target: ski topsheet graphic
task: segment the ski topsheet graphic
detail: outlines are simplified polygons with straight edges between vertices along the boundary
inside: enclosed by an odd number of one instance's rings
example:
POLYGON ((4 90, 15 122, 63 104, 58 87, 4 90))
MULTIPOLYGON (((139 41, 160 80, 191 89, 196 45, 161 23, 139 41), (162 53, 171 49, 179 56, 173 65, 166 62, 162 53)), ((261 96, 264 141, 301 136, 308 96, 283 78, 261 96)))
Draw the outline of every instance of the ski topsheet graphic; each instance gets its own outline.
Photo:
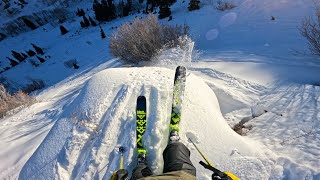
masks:
POLYGON ((173 94, 172 103, 172 107, 170 125, 170 137, 172 132, 179 132, 179 124, 181 119, 182 105, 184 95, 186 78, 186 68, 182 66, 178 66, 176 69, 174 80, 173 94))
POLYGON ((140 96, 137 98, 136 115, 136 137, 137 149, 138 155, 141 154, 146 154, 146 151, 143 144, 142 139, 144 133, 146 129, 146 125, 147 121, 146 116, 146 99, 144 96, 140 96))
MULTIPOLYGON (((170 140, 173 132, 174 134, 178 141, 179 139, 178 135, 179 131, 179 124, 181 119, 182 105, 183 98, 185 89, 186 75, 186 68, 182 66, 178 66, 176 69, 174 80, 173 94, 172 101, 172 107, 170 123, 170 140)), ((146 155, 147 152, 142 141, 143 136, 146 130, 147 118, 146 102, 146 98, 144 96, 140 96, 137 98, 136 113, 136 141, 137 147, 138 161, 140 161, 138 157, 142 157, 140 159, 144 159, 146 155)))

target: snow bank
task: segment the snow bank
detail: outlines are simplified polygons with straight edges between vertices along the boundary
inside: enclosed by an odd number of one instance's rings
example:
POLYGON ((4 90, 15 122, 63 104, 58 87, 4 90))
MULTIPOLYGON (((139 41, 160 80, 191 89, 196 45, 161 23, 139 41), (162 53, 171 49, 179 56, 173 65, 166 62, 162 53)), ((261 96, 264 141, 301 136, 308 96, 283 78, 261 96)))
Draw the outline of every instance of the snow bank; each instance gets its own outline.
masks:
MULTIPOLYGON (((135 156, 135 108, 136 98, 140 95, 145 95, 147 99, 147 130, 143 139, 148 152, 148 163, 155 173, 161 173, 163 164, 162 153, 167 143, 168 127, 170 116, 174 71, 166 68, 115 68, 99 72, 88 81, 78 96, 65 110, 65 119, 58 120, 43 142, 22 169, 19 179, 51 179, 55 178, 68 179, 77 179, 81 178, 90 179, 108 179, 113 171, 118 168, 119 156, 116 150, 119 145, 126 146, 125 161, 125 167, 131 172, 136 163, 135 156)), ((270 169, 268 163, 260 158, 257 158, 259 149, 257 144, 248 144, 249 141, 238 135, 228 126, 221 113, 217 98, 211 89, 197 76, 188 73, 181 127, 181 141, 191 149, 191 159, 197 169, 198 179, 210 179, 210 173, 202 168, 198 163, 202 158, 187 140, 187 136, 191 136, 196 140, 199 147, 218 168, 233 172, 241 178, 262 179, 266 177, 270 169), (243 171, 249 167, 252 171, 248 172, 243 171)))

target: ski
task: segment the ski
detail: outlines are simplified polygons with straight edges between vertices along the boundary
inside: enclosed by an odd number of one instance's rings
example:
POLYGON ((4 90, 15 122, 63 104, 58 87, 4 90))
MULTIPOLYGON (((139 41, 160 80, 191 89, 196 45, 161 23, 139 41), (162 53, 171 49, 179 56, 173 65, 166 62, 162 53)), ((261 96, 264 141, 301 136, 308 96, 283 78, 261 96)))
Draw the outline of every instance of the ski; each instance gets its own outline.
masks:
POLYGON ((180 139, 179 136, 179 131, 180 129, 179 124, 181 119, 182 105, 184 95, 186 78, 186 68, 183 66, 178 66, 176 69, 175 73, 173 90, 172 105, 171 118, 170 123, 169 136, 169 140, 172 141, 177 141, 180 139))
POLYGON ((145 163, 146 150, 142 141, 142 138, 146 129, 146 125, 147 121, 146 116, 146 99, 144 96, 140 96, 137 98, 136 113, 136 142, 138 158, 138 163, 145 163))

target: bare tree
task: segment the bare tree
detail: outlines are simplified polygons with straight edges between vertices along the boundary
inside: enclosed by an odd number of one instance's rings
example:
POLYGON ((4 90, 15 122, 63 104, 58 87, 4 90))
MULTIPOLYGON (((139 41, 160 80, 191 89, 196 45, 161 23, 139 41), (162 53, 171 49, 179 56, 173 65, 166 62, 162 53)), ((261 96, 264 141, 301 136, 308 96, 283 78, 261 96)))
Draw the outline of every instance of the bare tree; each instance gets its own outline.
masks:
POLYGON ((307 39, 309 45, 309 49, 312 54, 320 56, 320 9, 318 8, 316 8, 315 18, 311 17, 307 17, 303 20, 300 28, 299 28, 301 35, 307 39))

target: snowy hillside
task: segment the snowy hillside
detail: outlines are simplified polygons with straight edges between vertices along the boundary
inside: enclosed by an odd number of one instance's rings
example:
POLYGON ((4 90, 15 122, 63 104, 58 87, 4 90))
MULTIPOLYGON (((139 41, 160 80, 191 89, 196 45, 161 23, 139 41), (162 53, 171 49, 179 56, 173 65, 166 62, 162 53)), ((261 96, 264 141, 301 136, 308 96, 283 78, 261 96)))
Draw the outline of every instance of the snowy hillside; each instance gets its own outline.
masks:
MULTIPOLYGON (((147 96, 148 114, 147 132, 144 141, 148 151, 148 163, 155 174, 161 173, 163 164, 161 155, 167 141, 169 117, 174 70, 177 65, 186 65, 188 70, 186 93, 181 125, 181 139, 191 150, 191 159, 197 169, 197 179, 210 179, 210 172, 202 168, 198 163, 202 158, 187 140, 188 135, 195 138, 199 147, 216 167, 224 171, 231 171, 242 179, 306 179, 320 180, 320 79, 320 58, 305 54, 308 46, 297 30, 303 18, 313 13, 314 7, 312 1, 306 0, 289 1, 285 0, 233 0, 237 7, 231 10, 221 12, 214 9, 215 1, 201 0, 201 10, 187 12, 188 1, 179 0, 171 8, 173 18, 170 22, 165 19, 161 22, 173 24, 188 24, 193 41, 188 50, 174 49, 163 52, 155 58, 158 62, 150 65, 155 67, 133 67, 112 56, 109 51, 109 38, 101 39, 98 26, 82 29, 79 24, 80 16, 69 19, 62 24, 70 31, 62 37, 58 27, 47 24, 35 30, 23 33, 13 38, 7 38, 0 42, 0 71, 10 65, 6 57, 11 57, 11 50, 22 52, 32 48, 31 43, 35 43, 44 49, 46 55, 40 56, 46 60, 35 68, 29 61, 38 59, 30 56, 26 61, 0 74, 1 78, 16 88, 22 87, 32 79, 43 80, 46 84, 46 89, 35 93, 38 102, 13 115, 0 119, 0 179, 108 179, 113 171, 118 168, 119 154, 116 149, 120 145, 127 147, 125 155, 125 168, 131 172, 135 165, 135 108, 136 98, 140 95, 147 96), (68 68, 65 63, 75 59, 80 69, 68 68), (242 136, 231 130, 236 126, 240 127, 242 136)), ((140 14, 134 15, 112 21, 101 25, 108 37, 123 23, 146 15, 140 14)), ((21 13, 29 14, 35 11, 35 4, 31 3, 21 13)), ((78 7, 91 7, 92 3, 80 2, 78 7)), ((16 18, 5 17, 1 23, 10 21, 16 18)), ((68 8, 74 12, 76 5, 68 8)))
MULTIPOLYGON (((32 179, 54 178, 69 179, 76 179, 83 178, 87 179, 109 177, 113 171, 117 169, 119 157, 116 152, 116 147, 123 144, 127 149, 125 166, 132 170, 136 163, 135 156, 135 108, 136 98, 140 95, 146 95, 148 107, 148 117, 147 130, 144 141, 148 151, 148 158, 152 169, 157 173, 161 173, 163 164, 161 155, 167 142, 168 128, 170 117, 173 81, 174 71, 162 68, 128 68, 126 69, 111 69, 100 72, 90 79, 70 105, 64 109, 65 116, 73 119, 63 119, 56 123, 35 153, 25 165, 20 174, 20 178, 25 179, 32 175, 32 179)), ((219 104, 212 90, 200 79, 192 74, 188 74, 183 111, 183 116, 181 136, 183 142, 192 148, 191 144, 187 144, 187 135, 196 136, 204 146, 203 150, 209 153, 208 157, 218 164, 223 163, 223 168, 234 171, 241 176, 241 171, 248 166, 249 161, 252 169, 266 171, 264 165, 266 160, 256 160, 259 150, 258 146, 250 144, 230 129, 220 112, 219 104), (240 164, 244 159, 248 162, 242 165, 240 164), (204 140, 210 137, 210 141, 204 140)), ((195 164, 200 178, 210 177, 209 173, 202 170, 199 164, 195 164)), ((200 161, 201 157, 193 148, 192 155, 193 162, 200 161)), ((256 176, 252 173, 244 173, 244 177, 256 176)), ((266 173, 261 173, 260 179, 267 177, 266 173)))

